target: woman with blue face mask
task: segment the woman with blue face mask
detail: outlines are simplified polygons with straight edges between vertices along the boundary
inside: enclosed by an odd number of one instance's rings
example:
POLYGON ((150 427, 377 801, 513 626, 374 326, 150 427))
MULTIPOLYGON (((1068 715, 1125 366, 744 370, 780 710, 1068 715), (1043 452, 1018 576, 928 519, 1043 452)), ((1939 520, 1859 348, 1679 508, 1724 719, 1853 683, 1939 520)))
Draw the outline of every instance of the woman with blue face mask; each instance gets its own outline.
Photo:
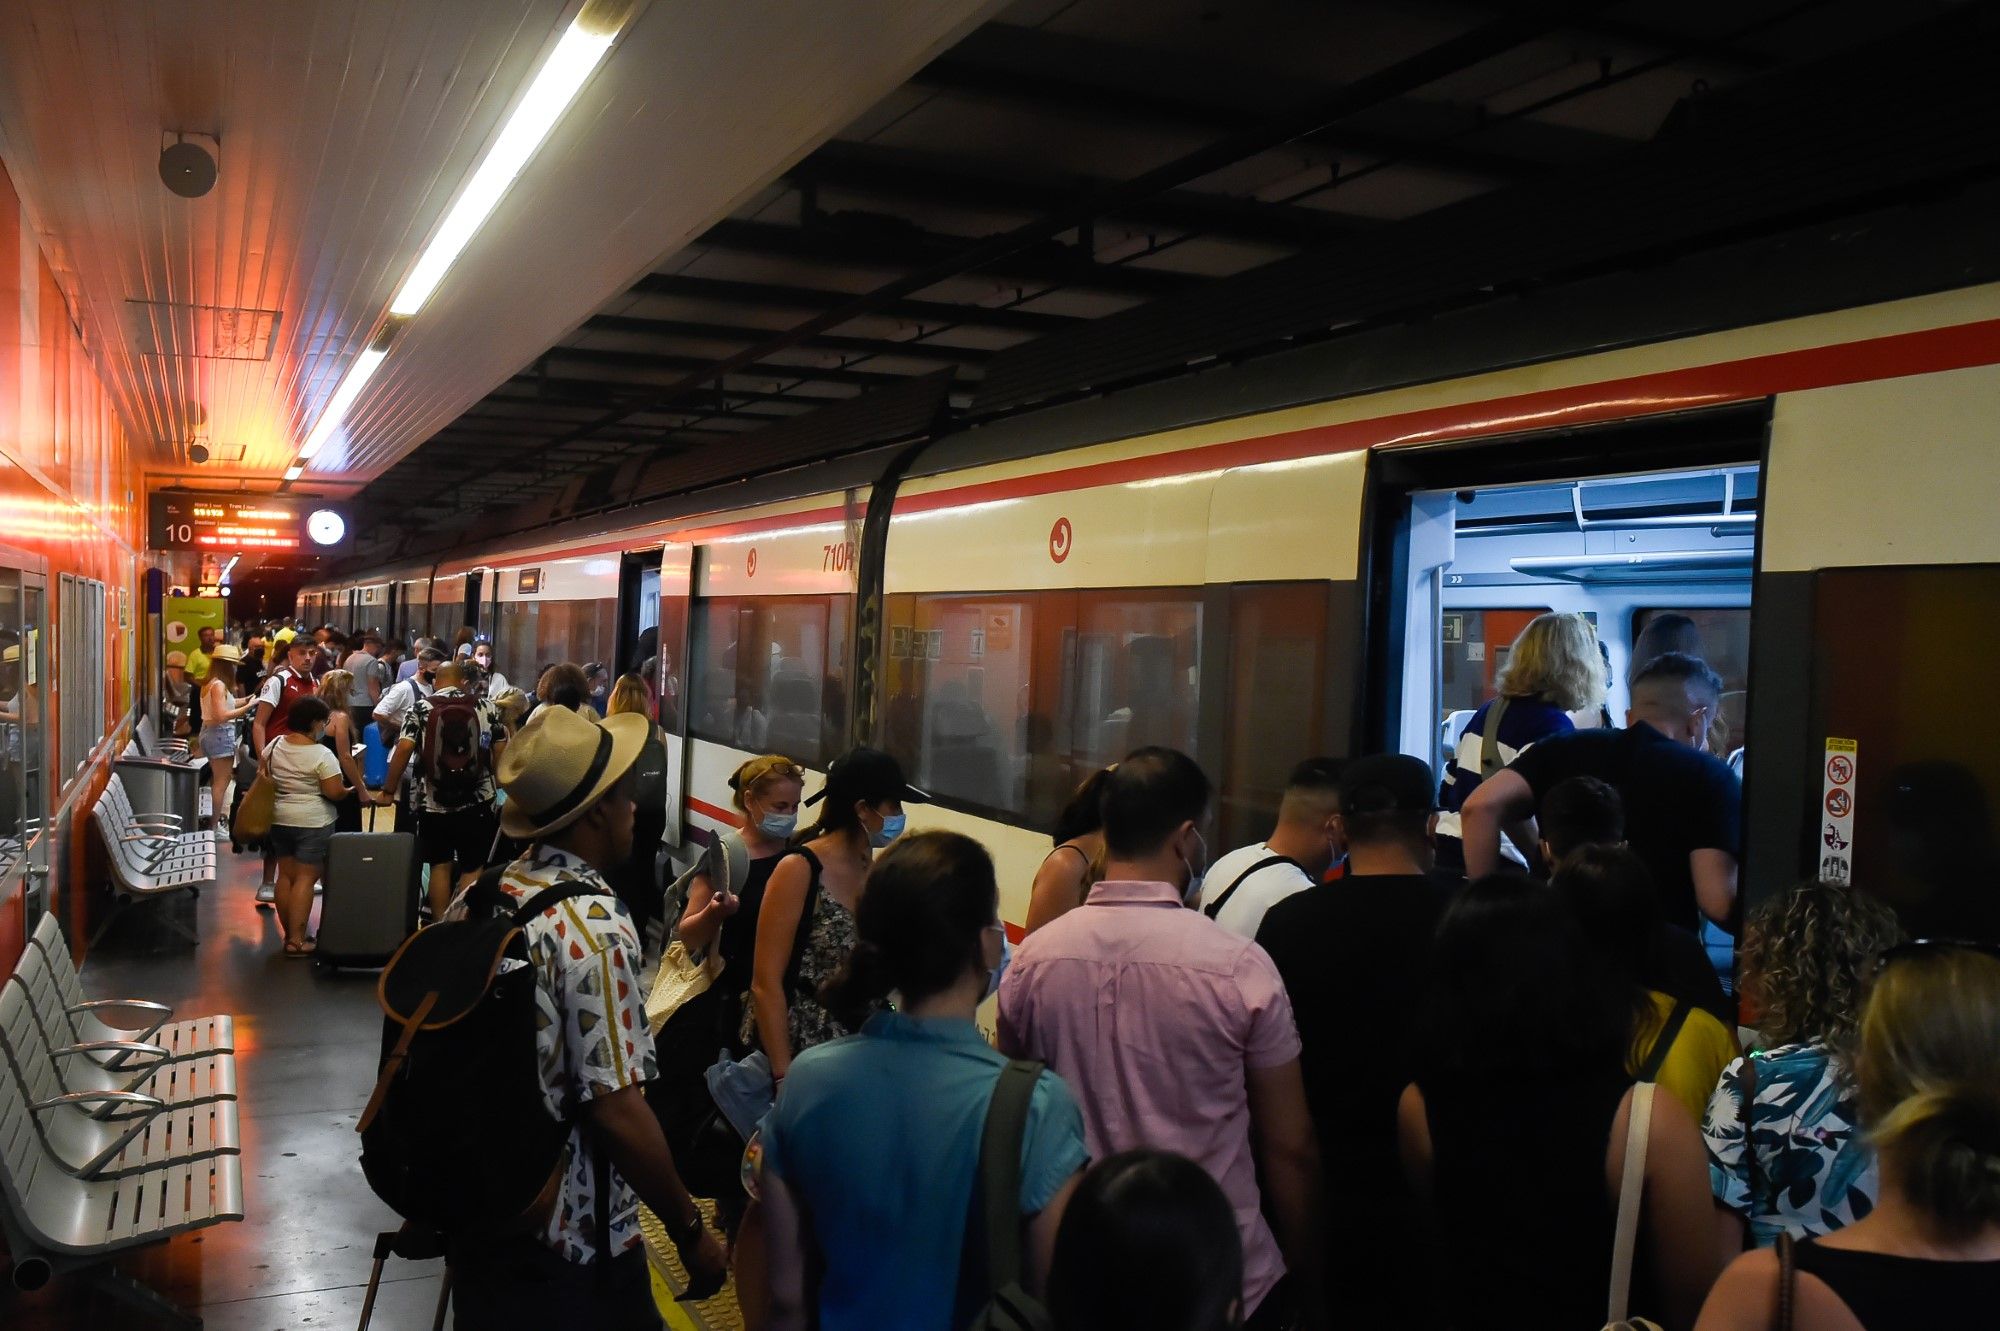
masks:
POLYGON ((691 884, 676 935, 694 953, 717 947, 725 962, 710 992, 717 995, 717 1038, 709 1040, 704 1051, 711 1059, 717 1047, 739 1045, 745 995, 749 989, 761 906, 774 869, 790 848, 803 792, 804 772, 784 755, 768 754, 744 762, 728 780, 739 817, 739 827, 720 834, 741 844, 748 858, 742 882, 718 886, 707 872, 696 875, 691 884))
POLYGON ((906 824, 903 804, 929 801, 926 795, 908 785, 895 758, 879 750, 858 747, 832 763, 825 786, 805 803, 822 805, 817 823, 797 837, 796 849, 782 857, 771 872, 756 923, 749 992, 739 1034, 745 1046, 766 1052, 774 1079, 781 1083, 794 1057, 807 1048, 850 1033, 851 1028, 820 1002, 819 989, 848 960, 856 940, 855 916, 874 854, 900 836, 906 824))

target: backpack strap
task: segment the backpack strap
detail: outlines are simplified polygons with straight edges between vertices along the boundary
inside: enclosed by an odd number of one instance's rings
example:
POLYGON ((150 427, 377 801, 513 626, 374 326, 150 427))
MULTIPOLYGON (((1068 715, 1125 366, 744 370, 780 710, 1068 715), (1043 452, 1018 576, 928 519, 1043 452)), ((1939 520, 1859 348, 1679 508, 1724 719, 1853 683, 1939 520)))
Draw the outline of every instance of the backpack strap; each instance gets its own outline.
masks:
POLYGON ((1502 722, 1511 700, 1506 694, 1498 695, 1490 706, 1482 727, 1479 769, 1482 780, 1493 775, 1505 767, 1499 751, 1500 744, 1499 737, 1502 722))
POLYGON ((1241 874, 1203 910, 1209 920, 1215 920, 1225 905, 1243 883, 1251 876, 1267 868, 1282 864, 1290 864, 1303 870, 1296 861, 1285 855, 1273 854, 1254 863, 1241 874))
POLYGON ((585 881, 575 881, 541 890, 513 911, 512 922, 515 928, 524 927, 528 921, 565 901, 579 897, 597 895, 613 895, 608 887, 585 881))
POLYGON ((994 1085, 985 1116, 971 1211, 967 1220, 964 1271, 978 1270, 974 1258, 984 1259, 985 1287, 977 1303, 986 1304, 1022 1279, 1023 1260, 1019 1214, 1020 1161, 1033 1094, 1045 1065, 1032 1060, 1014 1059, 1001 1069, 994 1085))
POLYGON ((1655 1082, 1673 1044, 1686 1022, 1692 1007, 1684 1000, 1676 1000, 1664 1026, 1655 1040, 1647 1057, 1637 1074, 1637 1080, 1648 1083, 1655 1082))
POLYGON ((1772 1324, 1773 1331, 1793 1331, 1796 1296, 1797 1272, 1794 1241, 1789 1230, 1781 1231, 1776 1241, 1776 1254, 1779 1266, 1779 1281, 1776 1311, 1772 1324))
POLYGON ((1640 1215, 1645 1166, 1656 1087, 1649 1081, 1636 1084, 1632 1091, 1617 1214, 1608 1302, 1607 1325, 1622 1325, 1627 1315, 1640 1215))

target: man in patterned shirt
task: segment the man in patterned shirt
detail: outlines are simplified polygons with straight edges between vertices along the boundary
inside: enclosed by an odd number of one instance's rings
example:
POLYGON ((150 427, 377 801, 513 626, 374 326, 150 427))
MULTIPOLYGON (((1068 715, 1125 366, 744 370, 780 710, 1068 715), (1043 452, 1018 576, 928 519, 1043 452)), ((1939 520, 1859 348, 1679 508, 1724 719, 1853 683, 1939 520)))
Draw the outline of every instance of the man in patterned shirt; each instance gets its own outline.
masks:
MULTIPOLYGON (((642 715, 613 716, 603 723, 566 708, 546 708, 519 732, 500 758, 497 774, 507 797, 500 826, 512 838, 533 844, 503 872, 500 886, 512 909, 546 888, 586 880, 603 892, 562 901, 525 924, 527 954, 536 972, 537 1048, 545 1106, 553 1118, 573 1124, 558 1196, 541 1234, 449 1252, 458 1325, 488 1329, 575 1326, 607 1331, 658 1327, 637 1214, 641 1199, 661 1218, 693 1278, 696 1297, 718 1289, 726 1273, 722 1249, 683 1185, 642 1086, 657 1076, 654 1046, 645 1017, 639 974, 640 944, 630 916, 602 875, 629 857, 633 827, 632 768, 651 727, 642 715)), ((463 894, 451 911, 463 915, 463 894)))

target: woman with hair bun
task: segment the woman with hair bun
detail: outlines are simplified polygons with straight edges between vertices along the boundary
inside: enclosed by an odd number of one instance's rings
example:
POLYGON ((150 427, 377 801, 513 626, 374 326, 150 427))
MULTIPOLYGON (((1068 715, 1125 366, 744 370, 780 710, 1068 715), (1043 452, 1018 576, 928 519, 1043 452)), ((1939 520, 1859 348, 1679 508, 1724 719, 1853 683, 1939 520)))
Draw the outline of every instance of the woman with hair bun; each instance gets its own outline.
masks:
POLYGON ((1764 1047, 1728 1065, 1708 1102, 1703 1127, 1715 1200, 1745 1224, 1756 1246, 1769 1247, 1782 1232, 1796 1239, 1830 1233, 1870 1213, 1879 1187, 1875 1158, 1860 1127, 1852 1064, 1865 1000, 1881 954, 1902 938, 1894 913, 1883 903, 1845 883, 1809 880, 1758 908, 1747 923, 1740 957, 1742 981, 1755 1011, 1764 1047))
POLYGON ((1880 1162, 1881 1180, 1877 1205, 1866 1217, 1832 1234, 1743 1255, 1726 1270, 1704 1307, 1696 1331, 1762 1331, 1775 1324, 1772 1311, 1789 1303, 1794 1331, 1912 1331, 1993 1325, 2000 1314, 2000 950, 1986 944, 1920 940, 1887 951, 1861 1022, 1856 1068, 1861 1112, 1880 1162))
MULTIPOLYGON (((739 815, 739 827, 719 834, 717 851, 705 861, 709 866, 693 877, 676 935, 691 952, 717 947, 725 961, 712 989, 720 994, 718 1020, 722 1041, 733 1044, 738 1040, 744 996, 748 991, 761 906, 773 870, 790 847, 803 792, 804 772, 788 756, 768 753, 744 762, 729 778, 732 800, 739 815), (728 855, 728 840, 741 844, 748 864, 741 881, 718 886, 715 878, 723 876, 718 857, 728 855)), ((712 1056, 716 1046, 712 1042, 705 1051, 712 1056)))
MULTIPOLYGON (((1008 1059, 990 1046, 974 1024, 975 1010, 996 984, 1004 950, 994 866, 983 846, 958 833, 928 830, 901 838, 873 865, 857 910, 857 940, 846 962, 820 992, 826 1008, 854 1020, 871 1011, 857 1034, 800 1052, 762 1132, 757 1190, 765 1221, 772 1326, 816 1325, 826 1331, 875 1331, 885 1327, 942 1331, 964 1325, 985 1297, 980 1277, 959 1279, 987 1109, 1008 1059), (880 1007, 893 991, 895 1009, 880 1007)), ((1032 1295, 1043 1288, 1063 1209, 1086 1159, 1080 1112, 1062 1079, 1044 1069, 1032 1088, 1022 1144, 1019 1197, 1024 1285, 1032 1295)))

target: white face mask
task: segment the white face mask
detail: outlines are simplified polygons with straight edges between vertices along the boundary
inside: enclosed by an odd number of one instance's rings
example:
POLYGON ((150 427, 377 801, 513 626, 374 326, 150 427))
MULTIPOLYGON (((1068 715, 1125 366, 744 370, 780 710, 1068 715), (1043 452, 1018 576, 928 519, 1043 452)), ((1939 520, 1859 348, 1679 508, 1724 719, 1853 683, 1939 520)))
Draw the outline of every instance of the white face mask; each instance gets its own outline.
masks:
POLYGON ((1202 885, 1209 863, 1209 857, 1205 839, 1196 829, 1198 868, 1195 861, 1183 856, 1183 862, 1188 871, 1188 881, 1183 894, 1184 901, 1191 904, 1199 901, 1202 885))
POLYGON ((987 926, 1000 934, 1002 941, 1002 948, 997 966, 989 972, 986 996, 991 997, 997 993, 1002 979, 1011 961, 1012 953, 1012 946, 1002 925, 987 926))

